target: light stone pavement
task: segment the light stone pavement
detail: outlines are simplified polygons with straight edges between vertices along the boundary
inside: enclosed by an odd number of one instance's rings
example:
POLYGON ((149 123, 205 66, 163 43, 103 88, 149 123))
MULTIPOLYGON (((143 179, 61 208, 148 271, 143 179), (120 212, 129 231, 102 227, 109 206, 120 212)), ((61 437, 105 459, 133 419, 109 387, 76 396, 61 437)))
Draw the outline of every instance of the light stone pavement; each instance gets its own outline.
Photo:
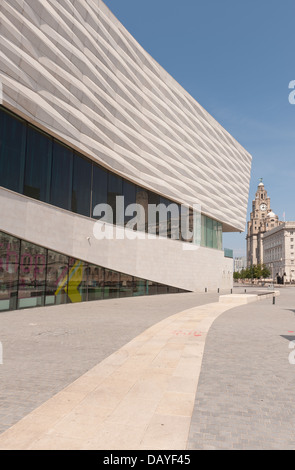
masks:
POLYGON ((292 351, 289 347, 291 341, 295 340, 295 288, 286 287, 281 289, 275 305, 268 300, 232 309, 226 312, 214 322, 207 338, 190 431, 188 449, 195 449, 282 450, 295 450, 295 365, 290 364, 289 356, 292 351))
POLYGON ((73 305, 66 305, 2 313, 0 315, 0 341, 3 346, 3 365, 0 365, 0 434, 29 413, 63 389, 127 343, 153 325, 174 314, 186 309, 219 300, 217 294, 189 294, 180 294, 108 300, 73 305))
MULTIPOLYGON (((28 409, 22 411, 25 418, 0 435, 0 449, 166 449, 181 450, 185 449, 280 448, 294 448, 292 392, 294 388, 294 367, 288 363, 289 344, 294 326, 293 289, 282 289, 274 307, 270 299, 241 307, 241 301, 233 295, 230 301, 218 302, 216 297, 195 295, 169 296, 145 300, 150 309, 150 328, 135 315, 141 331, 135 338, 134 326, 128 331, 126 317, 121 328, 126 333, 111 353, 110 337, 104 346, 93 348, 95 364, 91 369, 89 359, 82 364, 88 371, 81 376, 81 368, 76 367, 72 373, 80 378, 71 383, 71 375, 66 366, 75 365, 75 355, 60 367, 60 392, 46 402, 42 395, 41 406, 28 415, 28 409), (171 314, 173 310, 180 312, 169 316, 164 305, 168 302, 171 314), (187 310, 180 311, 179 306, 187 302, 187 310), (102 351, 105 359, 97 360, 102 351), (70 384, 63 388, 66 377, 70 384), (128 335, 134 338, 128 344, 128 335), (190 301, 197 305, 191 309, 190 301), (238 355, 233 354, 238 349, 238 355)), ((56 318, 57 309, 50 310, 60 328, 65 326, 66 319, 74 332, 74 314, 63 316, 64 307, 56 318)), ((52 364, 44 349, 43 375, 38 371, 39 379, 48 373, 47 363, 52 364)), ((127 312, 131 300, 138 301, 137 307, 142 306, 142 299, 125 299, 127 312)), ((122 311, 122 301, 114 306, 114 314, 122 311)), ((79 352, 92 347, 90 342, 79 346, 79 352)), ((102 309, 100 322, 101 326, 107 321, 102 309)), ((56 347, 58 335, 51 335, 52 342, 56 347)), ((37 343, 30 338, 32 352, 37 343)), ((84 337, 79 329, 76 339, 84 337)), ((41 319, 48 323, 47 310, 46 315, 41 319)), ((23 318, 19 317, 21 331, 23 318)), ((38 312, 26 311, 28 315, 38 312)), ((107 311, 112 310, 109 302, 107 311)))

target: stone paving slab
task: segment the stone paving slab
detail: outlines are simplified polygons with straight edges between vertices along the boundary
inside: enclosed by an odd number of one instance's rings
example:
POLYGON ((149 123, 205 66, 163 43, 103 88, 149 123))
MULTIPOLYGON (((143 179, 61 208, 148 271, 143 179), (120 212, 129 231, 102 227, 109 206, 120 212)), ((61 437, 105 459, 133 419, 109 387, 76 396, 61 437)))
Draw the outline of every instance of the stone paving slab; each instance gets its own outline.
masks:
POLYGON ((108 300, 17 311, 0 313, 0 340, 3 345, 3 364, 0 364, 0 433, 6 430, 40 405, 106 358, 153 325, 174 314, 195 306, 218 301, 218 294, 186 294, 179 294, 108 300))
POLYGON ((182 450, 186 449, 205 343, 208 332, 214 320, 228 309, 241 304, 237 299, 237 304, 217 302, 189 309, 171 316, 152 326, 87 372, 6 431, 0 437, 0 449, 57 450, 61 449, 94 450, 122 450, 127 449, 182 450))
POLYGON ((289 363, 290 347, 290 341, 295 340, 295 288, 282 288, 274 306, 269 299, 257 303, 243 306, 227 311, 215 321, 207 337, 203 360, 192 418, 188 446, 188 450, 230 450, 295 450, 295 403, 294 399, 295 381, 295 366, 289 363))

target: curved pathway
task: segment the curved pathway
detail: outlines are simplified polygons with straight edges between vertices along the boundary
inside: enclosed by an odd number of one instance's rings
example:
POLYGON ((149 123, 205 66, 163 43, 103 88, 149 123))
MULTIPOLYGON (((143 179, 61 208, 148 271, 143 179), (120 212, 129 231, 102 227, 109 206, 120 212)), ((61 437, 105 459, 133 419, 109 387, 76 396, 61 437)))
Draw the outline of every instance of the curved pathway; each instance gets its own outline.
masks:
POLYGON ((188 449, 283 449, 295 449, 295 402, 294 398, 295 384, 295 365, 289 363, 289 354, 295 351, 290 342, 295 340, 295 288, 284 288, 274 304, 269 300, 236 308, 226 312, 216 320, 208 334, 191 425, 188 449))

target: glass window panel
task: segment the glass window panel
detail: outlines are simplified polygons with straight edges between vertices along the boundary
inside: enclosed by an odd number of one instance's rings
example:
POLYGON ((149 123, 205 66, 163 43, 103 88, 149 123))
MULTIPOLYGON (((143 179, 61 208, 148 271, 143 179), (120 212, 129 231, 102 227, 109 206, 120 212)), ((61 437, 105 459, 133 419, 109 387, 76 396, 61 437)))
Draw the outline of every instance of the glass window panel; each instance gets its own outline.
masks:
POLYGON ((42 133, 29 126, 27 133, 27 145, 25 169, 24 190, 24 194, 29 197, 45 202, 49 203, 50 199, 50 182, 52 158, 52 139, 49 138, 42 133))
POLYGON ((73 167, 73 176, 72 199, 72 211, 79 214, 90 217, 90 208, 91 188, 92 170, 92 166, 91 162, 76 154, 74 154, 73 167))
POLYGON ((21 252, 19 272, 18 301, 18 308, 24 308, 42 306, 44 305, 45 295, 46 265, 46 260, 47 250, 36 245, 23 241, 21 243, 21 252))
POLYGON ((218 223, 218 249, 221 250, 223 249, 223 239, 222 224, 220 223, 218 223))
POLYGON ((169 294, 174 293, 179 293, 179 289, 175 287, 169 286, 168 287, 168 292, 169 294))
POLYGON ((201 232, 201 245, 202 247, 206 247, 207 245, 207 232, 206 221, 207 217, 203 215, 201 217, 201 225, 202 223, 201 232))
MULTIPOLYGON (((92 218, 99 218, 94 215, 94 210, 97 205, 102 204, 107 204, 107 190, 108 176, 108 172, 97 165, 93 165, 93 175, 92 198, 92 218)), ((111 219, 109 222, 112 223, 111 219)))
MULTIPOLYGON (((159 235, 159 211, 157 210, 153 217, 149 217, 149 213, 148 216, 149 232, 156 235, 159 235)), ((157 194, 150 191, 148 193, 148 202, 149 206, 153 205, 154 206, 158 207, 160 203, 160 196, 157 194)), ((157 209, 153 207, 153 211, 157 209)), ((151 210, 151 207, 148 209, 151 210)))
POLYGON ((156 282, 151 281, 147 281, 147 294, 150 295, 157 295, 157 286, 158 286, 156 282))
POLYGON ((131 297, 133 292, 133 276, 128 275, 126 274, 122 274, 121 272, 120 277, 120 297, 131 297))
POLYGON ((148 191, 143 188, 139 187, 137 187, 136 198, 136 204, 141 205, 142 209, 142 213, 138 215, 138 223, 137 230, 143 232, 148 231, 148 206, 149 202, 148 195, 148 191))
POLYGON ((187 241, 187 240, 189 237, 189 227, 190 229, 189 222, 189 214, 190 216, 189 208, 184 206, 182 206, 181 209, 180 219, 179 223, 180 231, 180 240, 183 241, 187 241))
POLYGON ((0 108, 0 185, 15 192, 23 193, 24 168, 25 160, 26 132, 26 125, 24 121, 18 119, 7 112, 2 108, 0 108))
POLYGON ((105 299, 110 298, 115 298, 119 297, 120 285, 120 274, 117 272, 106 269, 105 270, 105 278, 104 293, 104 297, 105 299))
POLYGON ((113 212, 113 222, 114 226, 118 221, 118 225, 122 225, 124 224, 124 220, 123 213, 117 214, 117 209, 116 200, 117 196, 122 196, 123 194, 123 179, 119 176, 115 174, 109 172, 108 175, 108 198, 107 202, 110 207, 112 208, 113 212))
POLYGON ((134 279, 133 286, 133 296, 141 296, 146 295, 148 294, 148 290, 147 281, 143 279, 135 277, 134 279))
POLYGON ((158 295, 163 294, 167 294, 168 292, 168 286, 166 285, 158 284, 157 289, 157 293, 158 295))
POLYGON ((218 222, 214 220, 213 221, 213 248, 217 249, 218 247, 218 222))
POLYGON ((124 225, 126 226, 129 221, 136 217, 136 213, 130 216, 126 216, 126 210, 129 205, 137 203, 136 202, 136 185, 126 180, 123 180, 123 186, 124 206, 124 225))
POLYGON ((19 268, 20 240, 14 237, 8 235, 0 231, 0 311, 11 310, 15 310, 17 306, 18 274, 19 268))
POLYGON ((67 288, 68 282, 69 260, 67 256, 58 253, 50 250, 48 250, 47 266, 46 287, 46 296, 45 303, 46 305, 63 304, 67 303, 67 288))
POLYGON ((104 272, 105 272, 104 268, 99 267, 94 265, 89 265, 87 269, 88 273, 87 281, 88 287, 88 300, 91 301, 99 300, 103 299, 104 285, 104 272))
POLYGON ((67 289, 68 302, 73 303, 77 303, 87 301, 87 275, 88 273, 87 268, 87 264, 80 260, 75 259, 70 257, 69 262, 68 282, 67 289))
MULTIPOLYGON (((159 235, 163 237, 171 238, 171 220, 172 216, 170 211, 165 211, 165 210, 161 213, 160 211, 159 220, 159 235)), ((160 197, 160 204, 168 208, 168 206, 173 203, 166 198, 160 197)))
POLYGON ((191 235, 188 241, 191 243, 193 242, 194 228, 194 212, 192 208, 190 208, 189 211, 189 231, 191 234, 191 235))
POLYGON ((55 141, 54 140, 53 149, 52 169, 51 188, 51 196, 50 203, 56 206, 67 210, 71 210, 72 185, 73 167, 73 152, 67 147, 55 141))
POLYGON ((213 248, 213 221, 212 219, 207 217, 206 224, 206 235, 207 239, 206 246, 212 248, 213 248))

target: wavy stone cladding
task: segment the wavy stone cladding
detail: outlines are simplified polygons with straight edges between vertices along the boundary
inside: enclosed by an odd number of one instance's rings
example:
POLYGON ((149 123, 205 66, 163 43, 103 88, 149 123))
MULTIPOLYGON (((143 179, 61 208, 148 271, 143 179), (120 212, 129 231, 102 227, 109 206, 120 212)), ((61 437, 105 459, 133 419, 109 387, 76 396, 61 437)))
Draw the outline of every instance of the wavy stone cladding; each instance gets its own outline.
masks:
POLYGON ((101 1, 95 0, 0 0, 0 103, 56 136, 104 166, 133 181, 179 202, 191 205, 197 203, 201 205, 203 213, 223 223, 224 231, 245 231, 251 164, 251 155, 203 109, 136 41, 101 1))

